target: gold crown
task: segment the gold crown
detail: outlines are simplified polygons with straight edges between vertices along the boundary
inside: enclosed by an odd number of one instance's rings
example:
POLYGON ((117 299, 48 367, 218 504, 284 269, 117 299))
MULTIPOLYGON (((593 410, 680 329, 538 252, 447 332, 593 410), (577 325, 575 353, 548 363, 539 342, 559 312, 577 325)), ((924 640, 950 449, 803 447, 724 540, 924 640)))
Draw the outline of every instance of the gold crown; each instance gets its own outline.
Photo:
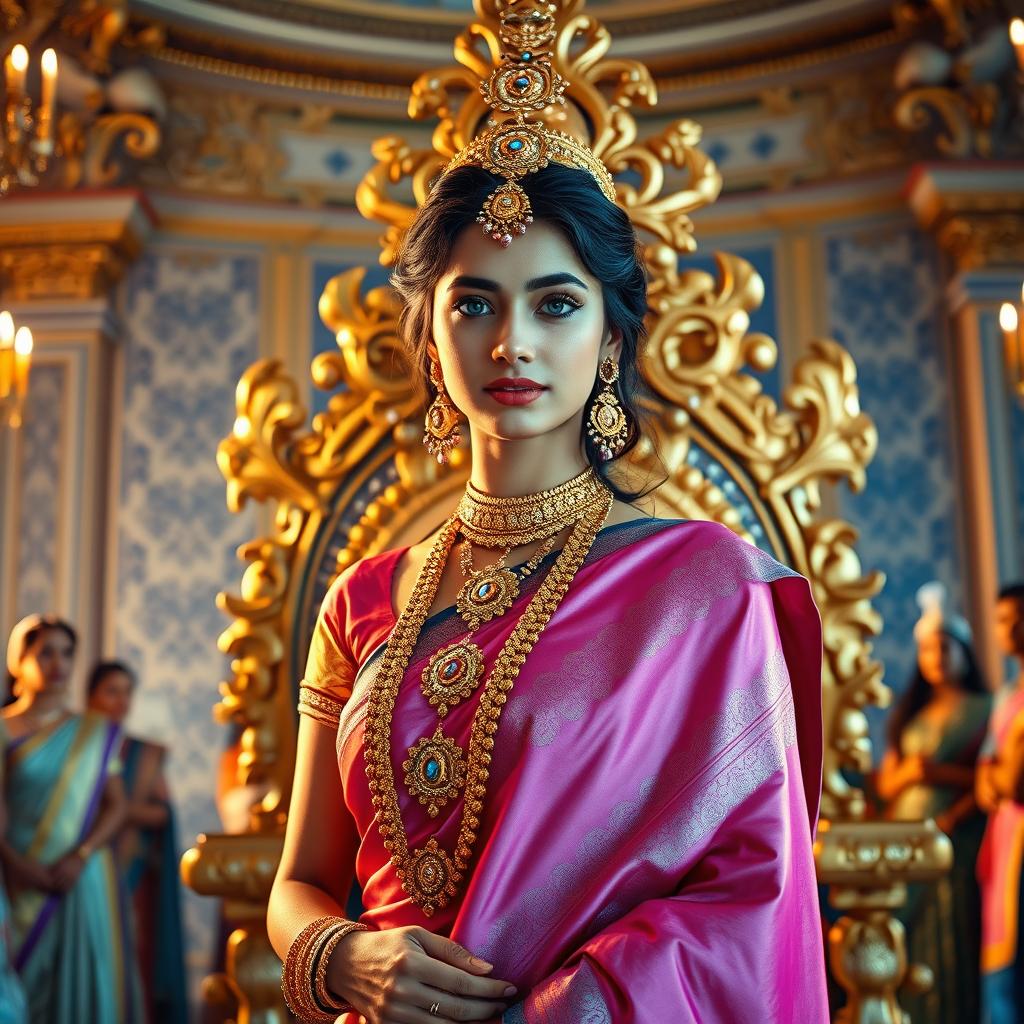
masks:
POLYGON ((501 55, 501 61, 479 88, 491 110, 513 115, 500 122, 489 118, 486 128, 448 163, 441 177, 461 166, 479 166, 508 180, 487 196, 477 220, 484 232, 505 248, 515 236, 523 234, 533 219, 529 198, 517 181, 553 162, 588 171, 609 201, 616 202, 615 184, 603 162, 584 144, 567 133, 547 127, 543 122, 526 120, 529 114, 551 105, 565 103, 564 93, 569 83, 552 67, 550 46, 556 34, 555 4, 530 0, 511 0, 501 10, 499 38, 506 49, 501 55))

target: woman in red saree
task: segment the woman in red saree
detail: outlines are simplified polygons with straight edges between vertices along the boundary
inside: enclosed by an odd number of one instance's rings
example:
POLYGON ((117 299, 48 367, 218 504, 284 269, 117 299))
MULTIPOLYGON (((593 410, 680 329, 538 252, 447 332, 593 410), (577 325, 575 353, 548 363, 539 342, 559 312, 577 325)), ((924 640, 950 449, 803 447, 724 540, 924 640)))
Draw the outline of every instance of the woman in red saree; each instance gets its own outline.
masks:
POLYGON ((584 157, 575 168, 557 162, 521 178, 470 166, 445 171, 406 237, 395 281, 404 298, 403 333, 430 399, 427 445, 443 457, 455 438, 456 409, 467 418, 473 443, 471 481, 453 517, 422 543, 364 560, 341 575, 322 604, 300 693, 299 747, 285 846, 269 907, 270 938, 285 961, 284 990, 292 1009, 304 1020, 417 1024, 457 1020, 631 1024, 749 1021, 819 1024, 827 1019, 822 940, 812 853, 821 775, 820 626, 806 581, 717 524, 658 520, 638 510, 617 461, 637 444, 638 364, 646 304, 645 281, 631 224, 584 157), (363 888, 360 921, 346 921, 343 909, 354 877, 363 888), (497 218, 505 198, 523 217, 506 232, 497 218))

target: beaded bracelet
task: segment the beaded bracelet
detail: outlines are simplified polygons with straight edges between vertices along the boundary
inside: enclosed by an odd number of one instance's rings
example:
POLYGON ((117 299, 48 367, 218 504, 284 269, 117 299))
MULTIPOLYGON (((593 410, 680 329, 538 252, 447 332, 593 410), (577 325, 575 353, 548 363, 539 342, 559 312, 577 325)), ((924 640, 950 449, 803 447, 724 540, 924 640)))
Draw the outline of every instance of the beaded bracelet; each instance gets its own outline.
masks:
POLYGON ((337 1002, 327 988, 326 976, 330 954, 340 939, 356 930, 367 930, 367 926, 338 917, 328 916, 313 921, 300 932, 289 948, 282 976, 282 991, 289 1009, 296 1018, 309 1024, 334 1024, 339 1014, 352 1008, 346 1004, 337 1002))

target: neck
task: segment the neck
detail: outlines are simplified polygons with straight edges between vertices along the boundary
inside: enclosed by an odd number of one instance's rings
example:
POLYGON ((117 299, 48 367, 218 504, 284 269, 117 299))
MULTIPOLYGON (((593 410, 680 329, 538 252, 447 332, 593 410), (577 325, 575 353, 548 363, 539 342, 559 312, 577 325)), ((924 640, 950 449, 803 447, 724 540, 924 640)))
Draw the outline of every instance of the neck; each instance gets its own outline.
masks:
POLYGON ((546 434, 523 439, 507 440, 485 435, 471 426, 473 461, 470 479, 473 485, 485 494, 497 497, 512 497, 537 493, 557 486, 578 475, 589 466, 580 444, 580 420, 574 417, 565 424, 546 434))
POLYGON ((27 713, 31 718, 42 719, 56 715, 66 710, 63 694, 59 693, 52 694, 44 692, 37 692, 19 697, 12 706, 12 713, 27 713))

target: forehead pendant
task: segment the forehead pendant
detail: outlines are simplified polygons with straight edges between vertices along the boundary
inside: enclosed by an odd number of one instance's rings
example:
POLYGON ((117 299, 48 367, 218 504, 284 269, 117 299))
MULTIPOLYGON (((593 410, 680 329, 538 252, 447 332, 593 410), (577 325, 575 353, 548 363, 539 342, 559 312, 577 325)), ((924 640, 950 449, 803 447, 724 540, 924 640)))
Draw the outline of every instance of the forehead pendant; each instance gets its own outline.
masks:
POLYGON ((548 107, 564 103, 568 83, 552 66, 552 46, 556 37, 555 6, 543 0, 525 0, 507 6, 502 14, 500 36, 503 49, 500 62, 480 85, 480 91, 493 113, 484 130, 451 160, 444 173, 464 165, 479 166, 507 180, 488 195, 477 218, 483 232, 504 248, 509 246, 514 238, 525 233, 534 218, 529 199, 519 182, 552 161, 588 171, 611 203, 616 201, 615 185, 604 163, 585 145, 569 134, 547 127, 541 120, 529 120, 548 107))

